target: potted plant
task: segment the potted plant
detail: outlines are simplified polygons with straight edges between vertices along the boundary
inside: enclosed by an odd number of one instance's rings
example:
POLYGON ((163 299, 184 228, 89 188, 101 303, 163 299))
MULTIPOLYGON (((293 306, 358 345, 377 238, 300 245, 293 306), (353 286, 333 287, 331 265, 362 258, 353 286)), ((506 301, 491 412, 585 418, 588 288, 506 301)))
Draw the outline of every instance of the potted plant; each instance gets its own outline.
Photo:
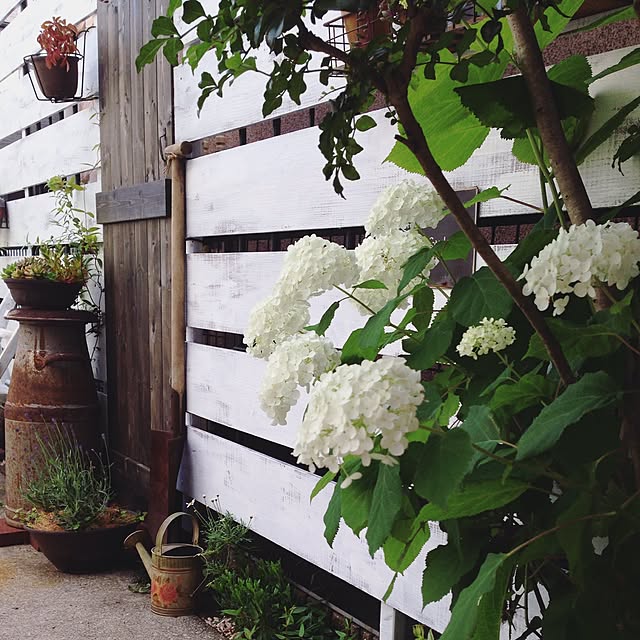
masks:
POLYGON ((141 514, 121 508, 113 503, 109 465, 102 462, 102 458, 94 451, 89 452, 80 447, 71 436, 60 428, 50 430, 48 441, 38 435, 40 462, 40 472, 23 490, 23 495, 33 507, 30 511, 19 514, 26 528, 30 532, 32 541, 58 570, 68 573, 88 573, 108 569, 121 557, 124 539, 135 530, 142 518, 141 514))
MULTIPOLYGON (((55 198, 54 223, 63 230, 58 237, 39 242, 35 247, 36 255, 22 258, 4 268, 2 275, 16 303, 21 307, 46 309, 66 309, 73 305, 77 297, 89 279, 95 275, 99 268, 97 227, 92 225, 94 215, 74 206, 73 193, 84 189, 74 179, 57 176, 48 180, 48 186, 55 198), (88 220, 83 222, 82 215, 88 220)), ((90 310, 94 310, 99 305, 93 303, 90 310)))
POLYGON ((34 54, 29 57, 34 67, 39 85, 44 96, 49 99, 54 101, 74 98, 78 86, 79 62, 81 58, 77 46, 78 29, 58 16, 52 19, 43 23, 37 41, 43 49, 42 53, 34 54))

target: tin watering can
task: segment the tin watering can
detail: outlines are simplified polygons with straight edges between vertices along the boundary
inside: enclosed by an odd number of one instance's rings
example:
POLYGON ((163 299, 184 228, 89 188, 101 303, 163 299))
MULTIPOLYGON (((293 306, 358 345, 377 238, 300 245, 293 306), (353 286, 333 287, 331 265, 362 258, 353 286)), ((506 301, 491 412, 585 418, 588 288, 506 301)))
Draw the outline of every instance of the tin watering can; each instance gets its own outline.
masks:
POLYGON ((151 609, 156 614, 174 617, 193 614, 194 608, 194 596, 202 581, 202 560, 203 548, 197 545, 199 534, 199 526, 195 517, 185 512, 177 512, 165 519, 157 533, 155 546, 149 554, 141 542, 145 535, 144 531, 137 531, 128 536, 123 544, 127 548, 136 548, 143 562, 151 581, 151 609), (192 543, 178 543, 166 544, 165 539, 168 528, 172 522, 184 516, 192 520, 192 543))

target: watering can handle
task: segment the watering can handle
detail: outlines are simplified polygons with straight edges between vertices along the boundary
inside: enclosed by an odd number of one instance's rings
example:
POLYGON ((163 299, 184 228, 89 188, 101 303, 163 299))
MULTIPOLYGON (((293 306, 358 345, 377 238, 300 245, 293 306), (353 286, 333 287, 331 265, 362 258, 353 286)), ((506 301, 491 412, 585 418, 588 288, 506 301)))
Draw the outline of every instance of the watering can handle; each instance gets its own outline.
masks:
POLYGON ((181 517, 185 516, 191 519, 193 535, 192 536, 192 544, 197 546, 199 535, 199 525, 197 519, 191 514, 184 512, 176 512, 165 519, 158 530, 156 538, 156 548, 159 549, 161 556, 163 552, 162 548, 165 542, 165 538, 169 527, 174 521, 181 517))

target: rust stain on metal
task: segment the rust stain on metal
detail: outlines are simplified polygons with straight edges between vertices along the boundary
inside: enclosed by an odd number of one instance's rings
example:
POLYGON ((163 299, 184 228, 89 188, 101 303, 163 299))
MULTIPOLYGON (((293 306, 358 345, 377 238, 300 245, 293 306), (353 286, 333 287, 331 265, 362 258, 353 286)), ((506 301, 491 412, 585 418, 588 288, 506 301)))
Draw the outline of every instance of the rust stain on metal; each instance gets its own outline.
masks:
POLYGON ((71 436, 83 447, 98 449, 98 422, 99 406, 85 336, 85 324, 94 318, 90 313, 76 311, 43 311, 28 309, 15 309, 6 316, 20 322, 17 349, 11 383, 5 407, 7 517, 13 521, 16 510, 30 508, 22 496, 23 487, 38 473, 40 462, 40 449, 38 438, 47 441, 58 428, 71 436))

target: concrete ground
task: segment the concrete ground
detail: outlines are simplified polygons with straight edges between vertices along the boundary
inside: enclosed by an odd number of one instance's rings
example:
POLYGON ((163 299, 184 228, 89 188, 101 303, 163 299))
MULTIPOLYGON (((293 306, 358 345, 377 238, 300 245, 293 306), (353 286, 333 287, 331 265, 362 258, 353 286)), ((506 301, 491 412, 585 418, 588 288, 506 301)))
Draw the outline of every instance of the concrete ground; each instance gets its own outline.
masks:
MULTIPOLYGON (((85 576, 62 574, 53 567, 44 556, 29 546, 0 547, 0 640, 171 640, 205 638, 215 640, 222 638, 197 617, 167 618, 153 614, 150 609, 150 595, 130 592, 128 587, 138 575, 135 570, 118 570, 108 573, 85 576)), ((3 492, 4 476, 0 466, 0 497, 3 492)))

